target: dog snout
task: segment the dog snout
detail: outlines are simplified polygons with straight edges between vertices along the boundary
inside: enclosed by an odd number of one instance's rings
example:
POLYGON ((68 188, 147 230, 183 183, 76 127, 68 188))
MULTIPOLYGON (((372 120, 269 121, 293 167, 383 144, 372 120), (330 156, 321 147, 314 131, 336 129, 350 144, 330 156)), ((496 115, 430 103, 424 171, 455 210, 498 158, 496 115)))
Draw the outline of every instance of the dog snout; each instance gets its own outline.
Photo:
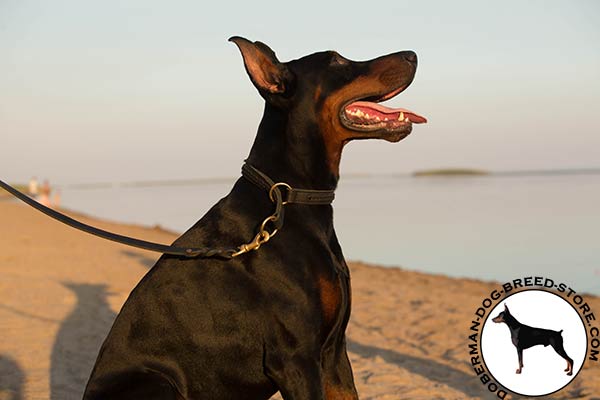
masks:
POLYGON ((407 61, 416 66, 418 62, 417 54, 413 51, 409 51, 403 51, 402 53, 402 57, 407 61))

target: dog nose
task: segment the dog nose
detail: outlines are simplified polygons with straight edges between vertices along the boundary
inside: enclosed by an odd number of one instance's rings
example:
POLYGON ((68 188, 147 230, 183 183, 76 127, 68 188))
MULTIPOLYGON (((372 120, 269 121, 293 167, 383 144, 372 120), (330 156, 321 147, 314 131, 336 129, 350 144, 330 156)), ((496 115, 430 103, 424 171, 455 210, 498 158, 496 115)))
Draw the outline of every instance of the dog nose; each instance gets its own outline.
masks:
POLYGON ((417 65, 417 56, 415 52, 411 51, 403 51, 402 54, 405 60, 415 65, 417 65))

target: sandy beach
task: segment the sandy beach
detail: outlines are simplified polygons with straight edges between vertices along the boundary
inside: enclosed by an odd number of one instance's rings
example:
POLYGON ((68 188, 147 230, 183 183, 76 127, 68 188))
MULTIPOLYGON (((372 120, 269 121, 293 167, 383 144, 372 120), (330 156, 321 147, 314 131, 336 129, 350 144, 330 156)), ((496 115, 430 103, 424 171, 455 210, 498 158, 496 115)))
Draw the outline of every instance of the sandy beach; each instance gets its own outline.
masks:
MULTIPOLYGON (((133 249, 84 234, 60 224, 27 207, 5 199, 0 200, 0 399, 75 399, 80 398, 98 350, 117 313, 133 287, 155 262, 157 254, 133 249)), ((483 299, 498 283, 446 277, 352 262, 353 309, 348 331, 349 349, 360 399, 494 399, 476 377, 468 358, 468 335, 473 313, 483 299)), ((557 399, 600 399, 600 363, 587 362, 575 381, 566 389, 550 396, 557 399)), ((83 221, 107 230, 163 243, 171 243, 177 235, 160 229, 113 223, 82 217, 83 221)), ((586 296, 586 300, 596 311, 600 310, 600 298, 586 296)))

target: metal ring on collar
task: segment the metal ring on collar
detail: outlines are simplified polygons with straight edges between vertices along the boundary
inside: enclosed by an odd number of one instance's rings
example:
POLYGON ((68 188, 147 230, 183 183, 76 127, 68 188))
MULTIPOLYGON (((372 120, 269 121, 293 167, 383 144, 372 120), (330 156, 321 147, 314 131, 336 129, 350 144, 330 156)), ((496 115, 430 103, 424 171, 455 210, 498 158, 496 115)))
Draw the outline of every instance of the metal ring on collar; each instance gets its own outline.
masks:
MULTIPOLYGON (((289 195, 293 189, 290 185, 284 182, 279 182, 272 185, 269 191, 269 197, 272 202, 275 202, 275 198, 273 196, 273 191, 280 186, 285 187, 287 190, 288 196, 287 194, 287 199, 289 199, 289 195)), ((284 200, 283 202, 282 200, 282 205, 288 204, 288 200, 284 200)))

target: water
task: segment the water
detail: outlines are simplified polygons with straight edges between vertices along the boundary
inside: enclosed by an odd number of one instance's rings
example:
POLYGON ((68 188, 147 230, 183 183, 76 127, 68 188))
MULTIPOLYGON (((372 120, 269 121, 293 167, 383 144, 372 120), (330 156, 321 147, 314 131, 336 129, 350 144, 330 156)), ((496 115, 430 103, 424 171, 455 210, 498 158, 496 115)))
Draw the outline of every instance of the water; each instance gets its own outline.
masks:
MULTIPOLYGON (((504 281, 523 276, 537 275, 568 283, 575 291, 600 294, 600 174, 457 177, 432 177, 414 178, 409 176, 354 178, 341 181, 334 204, 336 230, 347 259, 356 260, 454 276, 504 281)), ((158 225, 182 233, 205 213, 217 200, 228 193, 234 180, 227 182, 202 184, 143 186, 115 186, 92 189, 62 188, 62 201, 64 207, 110 220, 147 225, 158 225)))

